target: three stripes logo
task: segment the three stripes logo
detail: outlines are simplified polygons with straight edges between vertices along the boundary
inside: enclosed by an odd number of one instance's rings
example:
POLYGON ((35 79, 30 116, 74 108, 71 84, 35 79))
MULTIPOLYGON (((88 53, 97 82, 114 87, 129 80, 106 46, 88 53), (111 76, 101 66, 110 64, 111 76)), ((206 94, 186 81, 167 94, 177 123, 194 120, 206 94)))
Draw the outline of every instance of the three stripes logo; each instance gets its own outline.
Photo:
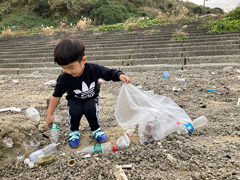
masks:
POLYGON ((75 94, 75 96, 73 97, 84 99, 92 97, 95 95, 95 90, 94 92, 95 86, 95 82, 92 82, 89 87, 87 85, 83 80, 82 85, 82 90, 78 89, 73 90, 73 91, 75 94))

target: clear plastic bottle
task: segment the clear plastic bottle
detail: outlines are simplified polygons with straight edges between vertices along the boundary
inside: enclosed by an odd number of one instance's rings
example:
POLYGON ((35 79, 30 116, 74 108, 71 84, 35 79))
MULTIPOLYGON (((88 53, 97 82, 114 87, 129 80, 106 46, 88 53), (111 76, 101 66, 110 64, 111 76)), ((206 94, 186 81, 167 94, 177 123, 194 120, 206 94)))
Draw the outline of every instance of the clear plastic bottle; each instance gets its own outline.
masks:
POLYGON ((42 149, 36 151, 30 154, 29 157, 30 161, 34 163, 37 163, 39 158, 50 155, 56 152, 57 151, 57 147, 55 143, 53 143, 48 145, 42 149))
POLYGON ((61 118, 60 115, 54 115, 54 119, 56 122, 56 124, 52 123, 51 122, 50 134, 49 138, 52 144, 53 143, 57 143, 58 139, 59 139, 60 127, 61 118))
POLYGON ((177 133, 180 134, 184 134, 191 133, 193 130, 203 126, 206 124, 207 124, 208 121, 206 117, 204 116, 200 116, 191 123, 191 122, 184 124, 184 125, 179 123, 178 121, 177 123, 178 127, 177 128, 177 133))
POLYGON ((107 143, 104 143, 97 145, 88 146, 79 151, 76 152, 78 153, 107 153, 112 151, 112 148, 110 142, 105 142, 107 143))
POLYGON ((187 80, 188 79, 181 78, 177 78, 174 80, 178 81, 182 81, 186 82, 187 80))
POLYGON ((29 117, 33 118, 38 121, 40 120, 40 116, 37 110, 38 109, 36 109, 32 107, 27 109, 26 110, 26 116, 29 117))
POLYGON ((118 151, 120 149, 128 148, 130 144, 130 140, 129 135, 128 133, 124 133, 124 135, 118 138, 116 142, 116 144, 117 145, 113 146, 113 150, 116 151, 118 151))

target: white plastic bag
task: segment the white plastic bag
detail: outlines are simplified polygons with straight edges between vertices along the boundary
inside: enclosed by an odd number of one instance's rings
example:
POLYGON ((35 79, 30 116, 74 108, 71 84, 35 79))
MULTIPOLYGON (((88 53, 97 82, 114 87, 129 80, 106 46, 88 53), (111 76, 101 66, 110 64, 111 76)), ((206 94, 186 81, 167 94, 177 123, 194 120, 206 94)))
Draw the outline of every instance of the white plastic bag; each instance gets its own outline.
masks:
POLYGON ((27 109, 26 110, 26 116, 29 117, 33 118, 37 121, 40 121, 40 116, 37 110, 38 109, 36 109, 32 107, 31 107, 27 109))
POLYGON ((121 88, 118 96, 117 101, 115 112, 115 116, 117 121, 122 128, 126 130, 138 125, 138 132, 141 144, 143 144, 152 140, 159 140, 164 138, 170 134, 176 131, 180 124, 184 124, 192 121, 183 109, 178 106, 174 101, 169 98, 164 96, 160 96, 155 94, 151 91, 151 93, 142 91, 141 89, 131 84, 123 84, 121 88))

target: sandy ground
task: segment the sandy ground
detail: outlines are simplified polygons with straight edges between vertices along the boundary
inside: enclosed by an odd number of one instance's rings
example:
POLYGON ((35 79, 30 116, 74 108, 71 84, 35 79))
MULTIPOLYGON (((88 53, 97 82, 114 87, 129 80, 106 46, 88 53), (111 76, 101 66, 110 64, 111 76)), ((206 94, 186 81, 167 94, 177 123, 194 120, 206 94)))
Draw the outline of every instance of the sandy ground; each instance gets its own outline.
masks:
MULTIPOLYGON (((155 141, 146 145, 140 144, 137 132, 130 137, 131 141, 131 146, 127 149, 105 154, 93 154, 88 158, 84 158, 83 155, 75 152, 86 146, 96 144, 95 140, 93 139, 87 122, 85 118, 82 119, 80 128, 81 134, 81 146, 76 150, 71 150, 68 146, 68 133, 66 100, 63 97, 58 109, 62 118, 60 138, 58 149, 56 156, 57 160, 50 165, 42 166, 35 164, 34 168, 30 168, 22 162, 24 159, 17 160, 17 150, 12 151, 12 148, 17 148, 16 143, 13 138, 13 147, 11 148, 0 146, 2 152, 6 152, 4 155, 9 157, 9 164, 4 168, 0 170, 0 175, 1 179, 97 179, 115 179, 114 170, 114 165, 119 165, 132 164, 132 169, 123 169, 128 179, 167 179, 181 179, 185 180, 198 179, 232 179, 240 179, 240 155, 239 151, 240 147, 240 127, 239 106, 237 102, 240 95, 240 89, 239 80, 240 72, 236 67, 225 71, 217 70, 190 69, 186 71, 169 71, 171 77, 165 80, 162 76, 163 72, 125 73, 132 78, 132 85, 138 83, 143 86, 143 90, 154 90, 155 94, 167 96, 177 103, 189 116, 192 120, 204 114, 209 121, 207 125, 198 129, 194 130, 191 136, 174 133, 159 141, 155 141), (69 167, 66 162, 71 159, 75 159, 76 163, 73 167, 69 167), (173 92, 173 86, 185 90, 181 92, 173 92), (175 78, 185 78, 189 81, 185 82, 175 81, 175 78), (218 90, 215 92, 205 92, 210 87, 218 90), (166 157, 169 154, 176 160, 172 162, 166 157), (6 150, 14 153, 8 154, 6 150)), ((51 141, 42 135, 49 136, 49 131, 44 131, 45 120, 47 109, 47 100, 52 94, 54 87, 51 85, 44 85, 44 83, 57 78, 57 75, 41 74, 37 73, 18 76, 0 76, 0 108, 14 107, 21 108, 21 112, 0 112, 2 119, 7 119, 17 124, 20 116, 24 118, 26 109, 30 107, 35 107, 39 112, 41 119, 37 126, 39 130, 34 136, 38 136, 39 146, 35 149, 39 149, 49 144, 51 141)), ((123 130, 118 124, 114 116, 115 107, 118 93, 122 84, 121 82, 106 82, 101 86, 100 103, 100 111, 101 125, 113 146, 117 138, 122 135, 123 130)))

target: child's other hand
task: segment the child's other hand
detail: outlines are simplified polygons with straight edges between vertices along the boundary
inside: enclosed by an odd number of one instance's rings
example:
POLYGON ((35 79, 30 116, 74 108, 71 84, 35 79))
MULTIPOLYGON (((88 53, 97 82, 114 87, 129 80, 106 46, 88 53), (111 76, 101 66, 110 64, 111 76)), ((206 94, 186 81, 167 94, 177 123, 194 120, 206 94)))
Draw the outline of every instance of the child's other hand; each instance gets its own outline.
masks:
POLYGON ((56 120, 55 122, 53 115, 47 115, 45 128, 46 131, 49 127, 50 129, 51 123, 52 121, 55 125, 56 124, 56 120))
POLYGON ((126 84, 131 83, 131 79, 127 76, 123 74, 122 73, 119 77, 121 81, 126 83, 128 83, 126 84))

